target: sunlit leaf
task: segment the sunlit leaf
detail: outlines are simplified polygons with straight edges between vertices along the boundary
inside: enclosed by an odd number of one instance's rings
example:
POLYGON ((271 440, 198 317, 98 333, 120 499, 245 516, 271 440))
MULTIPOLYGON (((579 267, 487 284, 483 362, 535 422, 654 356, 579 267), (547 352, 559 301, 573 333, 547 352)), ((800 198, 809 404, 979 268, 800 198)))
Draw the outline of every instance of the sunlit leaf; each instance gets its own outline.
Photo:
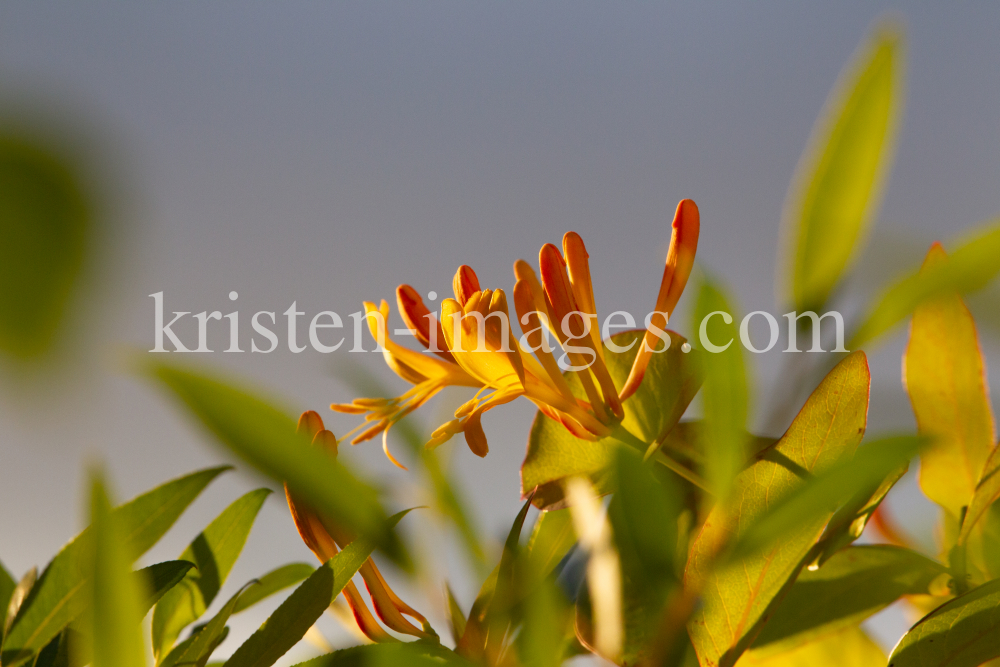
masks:
MULTIPOLYGON (((299 641, 339 594, 375 549, 375 543, 369 538, 362 536, 354 540, 335 556, 318 568, 275 610, 264 624, 239 647, 225 663, 226 667, 269 667, 299 641)), ((388 527, 392 527, 410 511, 406 510, 394 515, 388 519, 388 527)))
POLYGON ((799 165, 787 198, 785 214, 785 229, 788 237, 790 283, 784 288, 797 311, 820 310, 857 253, 858 242, 864 238, 881 196, 882 185, 892 151, 901 97, 902 54, 899 33, 894 27, 883 25, 878 28, 841 78, 814 130, 809 146, 799 165))
MULTIPOLYGON (((535 489, 535 504, 541 509, 560 507, 563 500, 562 481, 571 476, 589 476, 600 491, 609 491, 609 481, 606 474, 611 463, 613 449, 625 443, 612 437, 591 441, 578 439, 558 423, 539 412, 536 416, 529 436, 527 453, 521 469, 521 486, 523 496, 535 489)), ((624 402, 625 416, 621 426, 640 440, 626 444, 645 450, 648 445, 666 434, 678 421, 699 388, 701 381, 698 360, 703 354, 695 350, 686 355, 680 350, 686 339, 670 331, 671 343, 667 350, 652 355, 643 380, 636 393, 624 402)), ((610 374, 616 385, 623 386, 645 331, 626 331, 613 335, 610 341, 620 347, 631 347, 628 351, 620 353, 612 351, 605 340, 604 356, 610 374)), ((585 395, 573 373, 566 375, 571 388, 581 398, 585 395)))
POLYGON ((179 560, 157 563, 134 573, 139 580, 139 590, 144 594, 141 601, 141 609, 143 618, 164 594, 183 580, 185 575, 195 566, 193 562, 179 560))
POLYGON ((167 592, 155 606, 152 622, 152 640, 154 655, 159 659, 167 655, 182 630, 201 616, 210 605, 226 580, 246 541, 257 515, 270 491, 266 488, 250 492, 233 502, 196 537, 178 559, 194 563, 197 568, 188 572, 181 584, 167 592))
POLYGON ((705 280, 699 291, 692 323, 692 331, 699 331, 699 339, 704 346, 707 342, 722 350, 707 348, 707 353, 703 355, 704 383, 702 390, 703 414, 704 474, 715 497, 722 502, 732 488, 732 481, 746 462, 748 441, 746 431, 748 396, 746 372, 738 332, 738 325, 730 302, 717 285, 705 280))
MULTIPOLYGON (((43 648, 88 605, 84 589, 88 578, 80 572, 78 565, 81 555, 90 549, 91 532, 88 528, 63 548, 48 565, 22 606, 6 638, 0 658, 5 667, 13 667, 43 648)), ((166 483, 113 510, 113 514, 120 523, 123 537, 127 543, 126 552, 138 558, 159 540, 207 485, 229 467, 217 467, 193 473, 166 483)))
POLYGON ((827 517, 852 496, 871 488, 909 461, 926 442, 918 436, 901 436, 878 440, 861 447, 854 457, 842 460, 821 473, 812 477, 787 494, 778 498, 739 537, 730 556, 738 560, 743 560, 764 550, 770 545, 779 543, 798 532, 801 526, 813 524, 817 519, 827 517))
POLYGON ((345 465, 314 446, 305 435, 296 433, 296 423, 292 418, 260 398, 212 378, 162 362, 149 367, 150 373, 175 395, 220 442, 256 469, 279 483, 287 483, 292 490, 319 514, 334 517, 353 533, 370 535, 387 556, 407 568, 409 562, 399 538, 385 526, 386 515, 378 500, 375 489, 358 479, 345 465))
POLYGON ((888 288, 869 308, 864 318, 847 345, 847 349, 855 349, 888 332, 916 309, 926 299, 951 293, 967 294, 982 289, 1000 272, 1000 262, 995 261, 1000 254, 1000 223, 994 221, 975 232, 944 259, 908 275, 888 288))
POLYGON ((233 611, 234 615, 252 606, 266 598, 306 579, 314 572, 315 568, 307 563, 291 563, 272 570, 258 579, 256 585, 245 590, 239 599, 233 611))
POLYGON ((448 619, 453 641, 457 645, 464 633, 467 622, 467 619, 450 586, 446 583, 445 589, 448 606, 448 619))
MULTIPOLYGON (((922 453, 918 480, 924 493, 959 519, 964 508, 970 505, 986 461, 995 441, 993 417, 985 382, 984 366, 975 325, 968 310, 957 293, 941 294, 917 307, 913 314, 909 340, 904 358, 904 381, 916 416, 919 432, 935 437, 935 444, 922 453)), ((947 256, 940 244, 935 244, 928 253, 922 272, 929 272, 946 261, 947 256)), ((976 506, 980 515, 993 499, 985 499, 976 506)), ((976 515, 968 525, 974 525, 976 515)))
POLYGON ((947 665, 951 667, 976 667, 989 660, 1000 656, 1000 632, 996 632, 1000 624, 1000 580, 993 580, 945 603, 919 621, 902 637, 889 658, 889 667, 926 667, 930 665, 947 665))
POLYGON ((41 148, 16 138, 0 136, 0 351, 21 358, 38 357, 50 348, 67 313, 67 309, 83 267, 93 225, 91 205, 78 177, 64 161, 41 148))
POLYGON ((759 632, 773 603, 780 598, 803 566, 804 561, 833 511, 801 526, 795 534, 745 560, 730 561, 720 568, 713 567, 716 556, 726 543, 746 530, 783 496, 802 484, 803 477, 819 473, 854 451, 863 436, 866 424, 870 376, 865 355, 857 351, 842 360, 816 388, 783 437, 775 444, 756 455, 751 465, 737 476, 730 503, 713 508, 692 546, 684 576, 685 589, 702 591, 704 605, 695 612, 689 625, 690 636, 703 666, 731 666, 759 632))
POLYGON ((524 604, 524 622, 516 639, 518 654, 524 667, 548 667, 561 664, 565 655, 568 637, 572 631, 571 605, 554 581, 550 579, 543 579, 540 583, 527 597, 524 604))
POLYGON ((857 627, 848 627, 792 649, 775 653, 766 649, 747 651, 737 663, 737 667, 884 667, 886 663, 885 653, 864 631, 857 627))
POLYGON ((837 553, 818 569, 803 571, 775 610, 753 645, 755 651, 771 644, 773 648, 784 649, 805 643, 820 635, 845 627, 855 625, 905 595, 927 595, 931 582, 947 571, 944 566, 908 549, 886 545, 864 545, 847 548, 837 553))
POLYGON ((143 647, 141 625, 140 594, 130 568, 134 555, 128 553, 120 514, 113 514, 102 479, 95 474, 91 482, 91 512, 92 550, 84 556, 90 570, 92 604, 91 643, 93 667, 145 667, 145 655, 143 647))

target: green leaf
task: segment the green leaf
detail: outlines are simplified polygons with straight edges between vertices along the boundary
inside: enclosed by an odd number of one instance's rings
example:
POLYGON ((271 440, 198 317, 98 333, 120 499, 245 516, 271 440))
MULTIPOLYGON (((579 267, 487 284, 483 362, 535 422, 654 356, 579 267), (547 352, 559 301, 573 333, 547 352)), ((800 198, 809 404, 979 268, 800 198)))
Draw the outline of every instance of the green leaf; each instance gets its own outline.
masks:
POLYGON ((500 645, 510 621, 509 613, 516 600, 514 573, 514 566, 518 551, 519 537, 528 510, 532 501, 530 497, 518 514, 507 536, 498 566, 484 582, 470 611, 464 633, 455 649, 459 654, 473 661, 496 659, 499 653, 500 645))
POLYGON ((192 635, 191 641, 173 664, 179 667, 183 665, 195 665, 195 667, 204 667, 214 651, 224 640, 229 631, 226 624, 231 616, 240 596, 257 584, 251 582, 231 597, 217 614, 206 624, 192 635))
POLYGON ((577 542, 570 512, 565 510, 543 511, 539 513, 527 545, 527 554, 534 570, 537 575, 543 577, 548 575, 561 561, 577 542))
POLYGON ((128 553, 120 514, 113 514, 102 480, 96 474, 91 481, 91 525, 93 533, 93 552, 86 554, 93 584, 88 587, 92 596, 92 667, 145 667, 145 657, 142 640, 140 604, 140 596, 130 566, 134 556, 128 553))
POLYGON ((809 525, 821 518, 825 520, 835 509, 856 494, 872 488, 915 456, 926 440, 916 436, 902 436, 880 440, 861 447, 852 459, 849 455, 822 473, 813 477, 776 500, 740 536, 734 547, 730 557, 736 560, 744 560, 795 535, 803 525, 809 525))
POLYGON ((987 512, 1000 496, 1000 444, 996 444, 993 448, 985 464, 971 502, 962 522, 959 538, 959 543, 965 543, 976 524, 987 512))
POLYGON ((515 640, 521 664, 527 667, 549 667, 562 664, 566 653, 568 636, 572 636, 572 606, 553 579, 547 578, 541 581, 538 586, 531 591, 524 601, 524 621, 515 640))
POLYGON ((715 568, 716 557, 733 538, 737 538, 782 497, 801 484, 803 477, 820 473, 854 451, 863 436, 866 424, 870 376, 864 352, 855 352, 841 361, 816 388, 782 438, 774 445, 757 454, 751 464, 736 477, 729 503, 713 508, 691 548, 684 578, 685 589, 702 591, 703 604, 693 615, 687 627, 702 666, 731 666, 757 635, 774 602, 781 597, 795 578, 833 511, 799 527, 794 535, 745 560, 731 560, 715 568))
POLYGON ((947 571, 944 566, 908 549, 886 545, 866 545, 847 548, 835 554, 817 570, 804 570, 781 602, 754 643, 754 650, 770 645, 783 650, 812 640, 820 635, 855 625, 904 596, 926 594, 932 581, 947 571))
POLYGON ((857 349, 891 330, 927 299, 950 293, 966 294, 982 289, 1000 272, 1000 263, 995 260, 1000 254, 1000 222, 993 221, 975 232, 961 245, 944 260, 922 270, 914 271, 884 291, 868 310, 861 324, 850 339, 847 349, 857 349))
POLYGON ((790 283, 785 289, 797 311, 817 311, 822 308, 856 254, 859 241, 865 237, 878 204, 894 141, 901 96, 902 57, 899 31, 892 26, 882 25, 877 29, 840 80, 814 130, 809 147, 800 162, 786 201, 785 228, 789 236, 790 283))
POLYGON ((0 351, 23 359, 37 358, 50 349, 67 314, 70 301, 76 289, 91 238, 93 223, 88 199, 76 174, 59 157, 16 137, 0 137, 0 351))
POLYGON ((244 546, 257 515, 270 491, 269 489, 259 489, 246 494, 232 503, 196 537, 178 559, 194 563, 197 569, 188 572, 181 584, 167 592, 155 606, 152 622, 152 639, 154 654, 158 660, 167 655, 182 630, 199 618, 212 603, 244 546))
MULTIPOLYGON (((88 606, 84 589, 89 578, 79 568, 80 559, 90 547, 91 531, 86 529, 60 551, 48 565, 22 606, 5 640, 0 660, 7 667, 13 667, 44 647, 88 606)), ((113 510, 113 514, 122 526, 122 533, 127 544, 126 552, 138 558, 162 537, 188 506, 214 478, 229 468, 218 467, 196 472, 166 483, 113 510)))
POLYGON ((443 665, 451 667, 472 667, 472 663, 463 659, 451 651, 439 645, 421 641, 401 644, 375 644, 344 649, 299 663, 293 667, 439 667, 443 665))
POLYGON ((670 592, 678 582, 675 563, 678 535, 678 518, 681 509, 677 491, 665 480, 656 480, 650 467, 644 464, 638 453, 626 448, 619 448, 615 461, 616 491, 607 510, 621 567, 625 635, 620 660, 626 664, 641 664, 649 658, 646 652, 654 642, 662 612, 670 592))
POLYGON ((863 487, 845 504, 836 511, 827 526, 821 539, 822 550, 814 564, 820 566, 836 553, 853 542, 861 536, 868 522, 889 491, 902 477, 908 469, 907 463, 892 471, 879 482, 867 488, 863 487))
POLYGON ((0 562, 0 642, 2 642, 2 629, 6 614, 10 601, 12 595, 18 584, 0 562))
POLYGON ((219 441, 256 469, 279 483, 287 483, 294 493, 322 516, 335 517, 347 530, 372 537, 380 549, 401 566, 409 568, 409 560, 398 537, 386 527, 386 516, 374 488, 359 480, 345 465, 318 448, 312 447, 309 438, 296 432, 296 422, 289 416, 258 397, 206 376, 163 362, 149 366, 149 373, 167 387, 219 441))
POLYGON ((246 590, 239 599, 233 613, 238 613, 252 606, 266 598, 307 578, 314 572, 315 568, 307 563, 290 563, 272 570, 257 580, 257 585, 246 590))
POLYGON ((951 667, 975 667, 1000 656, 1000 633, 996 632, 1000 624, 1000 580, 993 580, 949 601, 933 611, 918 622, 902 637, 889 658, 889 667, 927 667, 933 665, 947 665, 951 667))
POLYGON ((723 501, 732 488, 732 481, 746 463, 748 442, 746 427, 748 404, 747 378, 736 322, 732 315, 735 311, 719 287, 706 279, 701 285, 695 307, 691 331, 699 331, 699 337, 704 344, 706 338, 718 347, 725 347, 723 351, 710 350, 703 355, 704 385, 702 390, 704 442, 706 448, 703 452, 705 476, 716 499, 723 501))
MULTIPOLYGON (((685 354, 681 351, 685 338, 670 331, 671 345, 666 351, 652 355, 642 383, 633 396, 624 403, 625 416, 621 426, 635 437, 626 443, 614 437, 593 441, 577 439, 559 423, 538 412, 532 425, 526 456, 521 469, 521 489, 524 496, 535 490, 535 505, 540 509, 559 508, 563 502, 562 483, 566 478, 579 475, 591 477, 598 489, 605 492, 610 490, 610 482, 606 474, 611 464, 613 448, 625 444, 645 450, 649 444, 664 437, 677 423, 701 384, 699 362, 702 353, 695 351, 685 354)), ((617 333, 609 340, 620 347, 631 347, 628 351, 620 353, 612 351, 605 340, 605 361, 616 386, 624 386, 645 331, 636 330, 617 333)), ((586 396, 573 373, 566 376, 573 393, 582 397, 586 396)))
MULTIPOLYGON (((226 667, 269 667, 299 641, 333 601, 374 551, 375 543, 369 538, 362 536, 355 539, 340 552, 311 574, 271 615, 268 619, 245 643, 241 645, 225 663, 226 667)), ((411 510, 406 510, 389 517, 387 526, 391 528, 411 510)))
POLYGON ((145 592, 141 604, 142 617, 144 617, 158 600, 168 591, 179 583, 190 570, 195 567, 194 563, 182 560, 175 560, 158 563, 142 569, 135 573, 140 582, 139 590, 145 592))

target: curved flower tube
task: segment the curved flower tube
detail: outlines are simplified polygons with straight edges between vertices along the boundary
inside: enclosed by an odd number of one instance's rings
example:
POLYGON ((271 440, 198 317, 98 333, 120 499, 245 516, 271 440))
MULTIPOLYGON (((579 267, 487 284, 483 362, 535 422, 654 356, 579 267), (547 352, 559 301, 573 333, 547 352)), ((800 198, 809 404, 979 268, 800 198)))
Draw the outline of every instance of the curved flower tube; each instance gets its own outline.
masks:
POLYGON ((680 201, 673 222, 673 232, 655 309, 627 380, 619 390, 604 361, 604 349, 600 339, 588 255, 581 237, 573 231, 564 235, 562 250, 551 244, 543 245, 538 256, 541 279, 523 259, 515 262, 514 310, 524 335, 516 339, 511 330, 508 299, 503 289, 482 289, 473 269, 463 264, 452 279, 455 298, 442 301, 440 319, 425 306, 417 290, 405 284, 397 288, 397 302, 403 319, 417 340, 436 357, 405 348, 387 337, 388 304, 365 303, 366 318, 390 368, 414 386, 400 397, 389 399, 358 398, 348 404, 331 404, 333 411, 363 415, 366 421, 353 431, 352 445, 382 435, 384 452, 394 464, 403 467, 387 449, 387 432, 394 423, 429 400, 446 386, 478 387, 478 393, 455 412, 454 419, 436 428, 426 446, 434 447, 463 432, 470 450, 482 457, 490 451, 480 420, 486 411, 524 396, 579 438, 596 439, 610 435, 624 416, 623 404, 640 386, 647 366, 693 268, 700 227, 699 211, 693 200, 680 201), (559 362, 577 377, 587 400, 573 395, 559 362), (557 361, 547 333, 551 331, 562 348, 563 356, 557 361))
MULTIPOLYGON (((359 570, 370 596, 376 613, 385 625, 397 632, 435 641, 437 636, 423 615, 413 609, 399 598, 387 584, 372 559, 368 558, 359 570), (419 629, 403 616, 409 616, 421 624, 419 629)), ((302 539, 322 563, 326 562, 354 539, 354 535, 338 524, 333 517, 321 517, 292 495, 286 483, 285 490, 288 505, 295 525, 302 539)), ((366 637, 375 642, 393 642, 398 640, 381 627, 372 615, 352 580, 345 586, 343 593, 359 627, 366 637)), ((338 449, 337 438, 329 431, 325 429, 321 418, 314 410, 302 413, 298 423, 298 431, 312 436, 314 446, 320 446, 336 457, 338 449)))

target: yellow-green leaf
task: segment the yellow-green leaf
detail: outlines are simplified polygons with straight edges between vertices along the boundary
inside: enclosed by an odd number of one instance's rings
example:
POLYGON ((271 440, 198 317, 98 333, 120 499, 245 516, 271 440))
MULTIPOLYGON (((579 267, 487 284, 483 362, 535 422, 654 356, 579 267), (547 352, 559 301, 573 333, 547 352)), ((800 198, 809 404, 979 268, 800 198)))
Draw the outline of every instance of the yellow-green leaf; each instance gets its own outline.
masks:
POLYGON ((737 662, 737 667, 884 667, 886 662, 885 652, 859 627, 849 627, 790 650, 774 653, 766 649, 749 651, 737 662))
POLYGON ((814 129, 810 144, 799 164, 787 198, 784 217, 789 250, 790 280, 785 292, 799 312, 821 310, 856 254, 859 241, 864 238, 881 196, 882 186, 892 151, 901 100, 902 54, 900 33, 894 26, 880 25, 864 45, 838 83, 814 129))
POLYGON ((1000 444, 996 444, 993 448, 986 462, 960 529, 959 542, 965 543, 978 521, 983 517, 1000 495, 1000 444))
MULTIPOLYGON (((521 487, 523 496, 535 489, 534 504, 541 509, 561 506, 563 499, 562 480, 577 475, 591 477, 600 491, 609 491, 607 475, 614 448, 626 444, 637 447, 640 443, 632 442, 626 443, 612 436, 595 441, 577 439, 564 426, 538 412, 531 428, 526 456, 521 469, 521 487)), ((686 354, 680 350, 686 339, 669 331, 671 343, 667 350, 652 355, 642 383, 633 396, 624 402, 625 417, 620 426, 639 440, 643 449, 668 433, 678 421, 697 391, 701 383, 699 360, 703 353, 694 350, 686 354)), ((625 331, 612 336, 610 340, 619 347, 630 348, 624 352, 614 352, 605 340, 604 356, 610 374, 618 388, 624 385, 645 331, 625 331)), ((573 392, 581 397, 586 396, 573 373, 566 376, 573 392)))
POLYGON ((306 579, 314 572, 315 568, 307 563, 291 563, 286 565, 278 567, 259 578, 256 585, 244 591, 233 610, 233 614, 241 612, 274 594, 306 579))
POLYGON ((703 604, 694 614, 689 625, 689 633, 703 667, 731 666, 756 637, 774 602, 782 596, 803 566, 803 561, 820 535, 833 510, 802 526, 796 533, 744 560, 731 560, 715 568, 715 558, 726 544, 738 537, 782 497, 802 484, 802 477, 821 472, 855 450, 863 436, 866 424, 870 377, 865 354, 856 351, 840 362, 817 387, 782 438, 775 444, 756 455, 752 463, 737 476, 729 503, 713 508, 691 548, 684 578, 685 588, 702 592, 703 604))
POLYGON ((945 603, 920 620, 902 637, 889 658, 889 667, 929 667, 943 665, 950 667, 976 667, 994 658, 1000 657, 1000 634, 997 630, 1000 625, 1000 580, 993 580, 945 603))
MULTIPOLYGON (((962 509, 970 505, 985 464, 995 440, 993 417, 985 384, 984 365, 972 316, 958 294, 941 294, 923 303, 914 311, 909 340, 904 357, 904 379, 920 432, 935 438, 936 442, 922 453, 918 478, 921 488, 929 498, 948 510, 957 521, 962 515, 962 509)), ((935 244, 929 251, 924 264, 925 270, 940 264, 947 256, 940 244, 935 244)))

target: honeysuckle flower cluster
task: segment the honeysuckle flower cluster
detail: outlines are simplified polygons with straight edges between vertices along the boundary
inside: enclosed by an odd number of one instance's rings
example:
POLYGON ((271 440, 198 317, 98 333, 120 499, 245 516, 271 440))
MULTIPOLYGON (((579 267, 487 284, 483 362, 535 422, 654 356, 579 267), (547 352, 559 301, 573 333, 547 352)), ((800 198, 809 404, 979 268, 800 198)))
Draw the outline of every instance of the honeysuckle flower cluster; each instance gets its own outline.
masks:
POLYGON ((461 432, 472 452, 482 457, 490 451, 481 422, 484 412, 523 396, 579 438, 595 440, 610 435, 624 416, 623 404, 639 387, 650 359, 687 282, 693 266, 700 228, 698 208, 692 200, 682 200, 675 211, 671 240, 656 305, 628 377, 622 387, 616 387, 606 365, 598 328, 590 324, 597 316, 587 251, 579 234, 570 231, 563 237, 562 250, 552 244, 543 245, 539 254, 540 277, 529 263, 519 259, 514 265, 513 306, 524 335, 517 339, 510 330, 508 295, 501 289, 483 289, 473 268, 462 265, 453 280, 454 298, 443 300, 439 317, 429 310, 414 287, 404 284, 397 289, 397 303, 404 322, 427 351, 419 352, 400 345, 388 336, 389 304, 383 299, 379 305, 365 301, 366 319, 389 367, 414 387, 396 398, 358 398, 347 404, 332 404, 331 410, 364 416, 365 422, 349 434, 353 445, 382 435, 384 452, 393 463, 403 467, 388 450, 387 435, 392 425, 449 386, 473 387, 479 391, 431 434, 427 447, 439 445, 461 432), (556 358, 546 332, 551 332, 561 345, 570 370, 583 388, 585 399, 574 396, 556 358))

